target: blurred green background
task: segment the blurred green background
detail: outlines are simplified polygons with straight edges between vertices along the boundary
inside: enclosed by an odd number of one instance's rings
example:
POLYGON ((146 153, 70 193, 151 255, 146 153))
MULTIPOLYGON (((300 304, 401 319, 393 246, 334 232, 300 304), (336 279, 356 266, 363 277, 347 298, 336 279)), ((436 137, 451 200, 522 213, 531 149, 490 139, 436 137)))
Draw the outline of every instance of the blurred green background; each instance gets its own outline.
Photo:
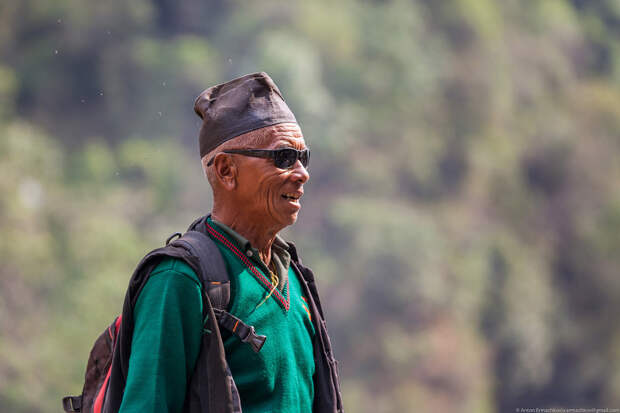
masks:
POLYGON ((312 152, 311 175, 298 225, 286 230, 318 277, 341 374, 345 407, 350 412, 514 412, 517 407, 620 407, 620 2, 575 0, 326 1, 122 0, 91 2, 76 0, 0 0, 0 412, 59 412, 61 396, 80 392, 87 357, 93 341, 120 310, 129 275, 143 254, 211 208, 210 193, 197 154, 198 117, 193 113, 193 99, 206 87, 261 69, 272 75, 297 116, 312 152))

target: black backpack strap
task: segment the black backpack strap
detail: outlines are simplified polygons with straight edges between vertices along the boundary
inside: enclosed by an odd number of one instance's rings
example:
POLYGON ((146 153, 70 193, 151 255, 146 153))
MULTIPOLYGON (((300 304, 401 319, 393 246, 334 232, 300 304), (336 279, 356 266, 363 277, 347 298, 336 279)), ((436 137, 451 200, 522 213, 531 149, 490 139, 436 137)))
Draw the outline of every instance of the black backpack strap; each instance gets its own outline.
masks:
POLYGON ((187 232, 181 237, 173 241, 168 244, 174 247, 181 247, 197 258, 200 270, 199 276, 208 295, 214 309, 226 310, 230 300, 230 287, 228 274, 226 266, 222 256, 216 244, 205 234, 199 231, 192 230, 187 232))
POLYGON ((206 233, 206 229, 203 229, 207 220, 211 215, 212 214, 207 214, 196 219, 190 224, 187 230, 188 231, 192 231, 194 230, 206 233))
POLYGON ((229 280, 226 269, 225 263, 218 248, 210 237, 199 231, 192 230, 187 232, 178 239, 171 241, 169 245, 176 246, 186 249, 193 255, 199 259, 202 275, 204 280, 226 282, 229 280))
MULTIPOLYGON (((181 237, 173 241, 168 245, 184 248, 198 259, 201 272, 200 276, 204 288, 210 299, 218 324, 225 329, 236 336, 243 342, 248 343, 256 353, 260 351, 266 339, 265 335, 257 335, 253 326, 247 324, 238 318, 226 311, 230 300, 230 284, 226 266, 219 249, 210 237, 201 231, 190 230, 181 237)), ((197 226, 193 224, 190 228, 197 226)))
POLYGON ((225 359, 225 353, 220 328, 220 320, 216 312, 226 312, 230 299, 230 282, 226 265, 218 247, 205 231, 200 231, 204 226, 199 225, 199 221, 204 221, 205 216, 194 222, 183 236, 173 241, 177 234, 169 239, 166 248, 185 250, 189 255, 186 259, 188 263, 193 263, 192 267, 199 277, 203 286, 203 295, 204 327, 211 333, 203 335, 200 355, 196 365, 204 367, 195 370, 189 383, 188 394, 195 395, 187 398, 184 411, 201 412, 224 412, 241 413, 239 394, 229 368, 225 359))

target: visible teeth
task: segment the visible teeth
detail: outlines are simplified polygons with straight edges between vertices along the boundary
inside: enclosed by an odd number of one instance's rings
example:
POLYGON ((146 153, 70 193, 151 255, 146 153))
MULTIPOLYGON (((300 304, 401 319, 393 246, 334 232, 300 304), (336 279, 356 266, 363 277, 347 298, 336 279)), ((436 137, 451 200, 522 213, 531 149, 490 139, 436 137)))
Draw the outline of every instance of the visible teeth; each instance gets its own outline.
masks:
POLYGON ((300 197, 299 196, 295 194, 288 193, 283 195, 286 199, 291 199, 296 200, 300 197))

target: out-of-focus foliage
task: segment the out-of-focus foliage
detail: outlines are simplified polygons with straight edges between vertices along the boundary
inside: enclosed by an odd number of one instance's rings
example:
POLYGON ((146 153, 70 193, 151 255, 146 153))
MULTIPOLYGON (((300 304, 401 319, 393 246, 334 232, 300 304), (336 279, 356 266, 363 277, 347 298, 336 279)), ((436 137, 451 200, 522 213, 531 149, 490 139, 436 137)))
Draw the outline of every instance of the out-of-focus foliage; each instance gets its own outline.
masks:
POLYGON ((60 409, 60 396, 79 392, 86 360, 93 340, 120 310, 129 275, 141 256, 210 208, 210 194, 196 155, 198 120, 192 110, 193 98, 204 88, 259 69, 271 74, 296 114, 313 151, 311 173, 300 221, 285 234, 298 243, 305 261, 317 274, 341 371, 346 410, 364 412, 439 411, 487 412, 514 411, 518 407, 620 407, 620 257, 620 3, 614 0, 552 0, 525 2, 510 0, 279 2, 137 0, 129 1, 25 0, 0 4, 0 412, 45 412, 60 409))

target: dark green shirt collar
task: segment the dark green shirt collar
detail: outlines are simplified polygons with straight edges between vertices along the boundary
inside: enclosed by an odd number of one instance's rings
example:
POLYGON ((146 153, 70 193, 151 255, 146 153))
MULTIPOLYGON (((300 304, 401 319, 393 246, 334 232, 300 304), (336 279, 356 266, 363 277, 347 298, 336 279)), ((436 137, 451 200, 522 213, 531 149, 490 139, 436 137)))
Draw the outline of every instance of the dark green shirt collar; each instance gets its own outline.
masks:
MULTIPOLYGON (((272 245, 271 256, 274 262, 278 277, 280 281, 278 288, 282 288, 287 280, 291 257, 288 251, 288 244, 277 234, 272 245)), ((265 263, 261 260, 258 249, 252 246, 249 240, 228 226, 210 217, 209 220, 214 224, 241 249, 241 251, 260 265, 262 269, 268 273, 268 269, 265 263)))

